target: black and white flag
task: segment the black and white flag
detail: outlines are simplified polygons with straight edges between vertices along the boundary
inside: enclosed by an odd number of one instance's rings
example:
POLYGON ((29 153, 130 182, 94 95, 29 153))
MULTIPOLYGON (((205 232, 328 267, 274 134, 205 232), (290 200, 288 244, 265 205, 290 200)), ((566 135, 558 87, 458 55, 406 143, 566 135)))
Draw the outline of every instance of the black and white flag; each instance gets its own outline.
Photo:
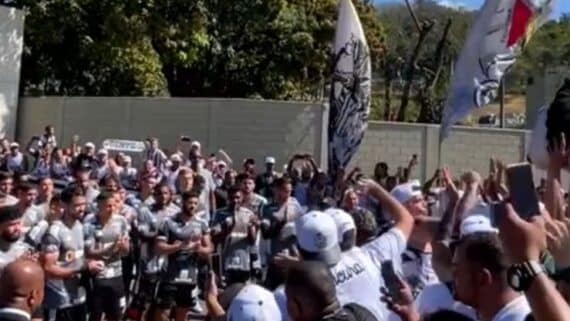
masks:
POLYGON ((370 108, 371 84, 371 66, 370 53, 360 21, 355 8, 350 0, 340 0, 334 46, 334 71, 332 77, 330 101, 330 113, 328 131, 328 147, 329 169, 334 175, 339 168, 345 168, 348 164, 360 145, 366 131, 370 108))

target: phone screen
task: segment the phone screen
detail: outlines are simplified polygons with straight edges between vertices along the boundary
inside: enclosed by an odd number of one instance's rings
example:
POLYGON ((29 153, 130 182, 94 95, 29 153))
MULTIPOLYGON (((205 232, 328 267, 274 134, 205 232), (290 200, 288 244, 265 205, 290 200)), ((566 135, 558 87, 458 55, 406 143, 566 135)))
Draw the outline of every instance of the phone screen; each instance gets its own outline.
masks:
POLYGON ((394 267, 393 261, 389 260, 382 262, 381 267, 381 271, 386 287, 392 294, 397 293, 398 289, 398 276, 396 271, 394 267))
POLYGON ((531 165, 527 163, 517 164, 508 166, 506 170, 507 182, 512 205, 521 218, 527 220, 533 216, 540 215, 539 208, 539 203, 535 188, 533 177, 532 169, 531 165))

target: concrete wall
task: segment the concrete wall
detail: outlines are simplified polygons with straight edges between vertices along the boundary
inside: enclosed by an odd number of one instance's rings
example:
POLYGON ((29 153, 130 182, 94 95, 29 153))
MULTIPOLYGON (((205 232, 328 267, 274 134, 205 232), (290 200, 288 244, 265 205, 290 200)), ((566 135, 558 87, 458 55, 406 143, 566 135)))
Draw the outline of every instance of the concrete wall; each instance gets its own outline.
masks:
POLYGON ((319 162, 322 156, 321 145, 325 112, 323 107, 317 104, 231 99, 136 98, 118 97, 101 98, 88 97, 48 97, 44 98, 25 98, 21 100, 18 122, 18 139, 26 143, 32 136, 41 134, 45 125, 50 124, 55 126, 59 141, 68 146, 74 133, 80 135, 82 142, 91 141, 98 145, 105 139, 113 138, 120 139, 142 140, 150 136, 158 137, 164 147, 172 151, 180 135, 186 135, 201 142, 204 149, 209 152, 223 149, 240 164, 245 157, 255 157, 260 163, 267 154, 276 157, 279 163, 285 163, 290 156, 299 151, 310 153, 317 156, 319 162))
MULTIPOLYGON (((18 139, 26 142, 31 136, 40 134, 47 123, 55 126, 59 141, 67 145, 74 134, 79 134, 83 142, 92 141, 97 144, 108 138, 141 140, 149 136, 157 136, 164 146, 172 150, 179 135, 187 135, 202 142, 204 149, 209 152, 224 148, 239 164, 246 157, 255 157, 259 162, 267 155, 274 155, 281 166, 295 152, 307 152, 316 155, 317 161, 326 161, 326 138, 324 131, 328 114, 326 108, 318 104, 230 99, 140 98, 101 98, 81 97, 73 98, 52 97, 48 98, 25 98, 21 100, 18 122, 18 139)), ((351 164, 371 174, 375 164, 380 161, 386 161, 394 172, 398 166, 406 166, 412 155, 417 153, 420 165, 413 175, 422 180, 432 175, 438 166, 448 165, 454 173, 470 169, 486 173, 488 169, 489 157, 493 156, 510 163, 525 160, 526 132, 521 131, 457 127, 441 147, 441 155, 438 142, 439 126, 429 125, 376 122, 370 122, 368 131, 359 152, 351 164)))
POLYGON ((471 169, 484 173, 488 172, 490 156, 496 157, 507 163, 513 163, 523 161, 526 157, 526 132, 515 130, 502 130, 482 128, 455 127, 451 135, 441 146, 441 155, 439 149, 439 126, 433 125, 406 124, 379 122, 371 122, 367 133, 358 155, 353 162, 353 166, 359 166, 367 172, 372 172, 376 163, 380 161, 387 162, 393 173, 400 166, 406 166, 413 155, 417 153, 419 160, 419 166, 412 176, 424 180, 431 176, 439 166, 448 166, 455 173, 471 169))

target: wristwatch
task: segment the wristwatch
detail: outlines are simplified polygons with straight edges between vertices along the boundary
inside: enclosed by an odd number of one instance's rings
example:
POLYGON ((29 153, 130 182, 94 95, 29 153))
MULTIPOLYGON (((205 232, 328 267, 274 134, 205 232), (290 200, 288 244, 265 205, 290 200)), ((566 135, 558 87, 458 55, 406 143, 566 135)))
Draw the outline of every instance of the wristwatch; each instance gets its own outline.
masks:
POLYGON ((516 264, 507 269, 507 280, 510 287, 516 291, 523 292, 529 289, 532 283, 536 276, 540 274, 545 272, 545 271, 541 264, 537 261, 527 261, 520 264, 516 264))

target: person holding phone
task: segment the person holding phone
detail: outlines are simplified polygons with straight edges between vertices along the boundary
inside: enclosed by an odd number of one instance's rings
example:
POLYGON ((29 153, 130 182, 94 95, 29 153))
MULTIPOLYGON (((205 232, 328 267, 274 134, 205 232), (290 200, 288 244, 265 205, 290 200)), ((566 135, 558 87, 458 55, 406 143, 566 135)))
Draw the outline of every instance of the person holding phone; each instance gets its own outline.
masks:
POLYGON ((379 320, 387 320, 389 312, 385 304, 379 304, 380 290, 386 283, 381 274, 382 262, 389 260, 399 263, 414 225, 414 217, 389 193, 372 180, 360 180, 359 185, 362 191, 377 199, 387 212, 391 214, 395 224, 390 230, 361 247, 353 247, 345 252, 341 252, 338 236, 338 228, 333 218, 325 213, 317 211, 310 212, 297 218, 295 223, 297 242, 302 259, 310 261, 321 261, 327 265, 334 278, 337 298, 341 305, 356 303, 361 305, 368 310, 379 320))

